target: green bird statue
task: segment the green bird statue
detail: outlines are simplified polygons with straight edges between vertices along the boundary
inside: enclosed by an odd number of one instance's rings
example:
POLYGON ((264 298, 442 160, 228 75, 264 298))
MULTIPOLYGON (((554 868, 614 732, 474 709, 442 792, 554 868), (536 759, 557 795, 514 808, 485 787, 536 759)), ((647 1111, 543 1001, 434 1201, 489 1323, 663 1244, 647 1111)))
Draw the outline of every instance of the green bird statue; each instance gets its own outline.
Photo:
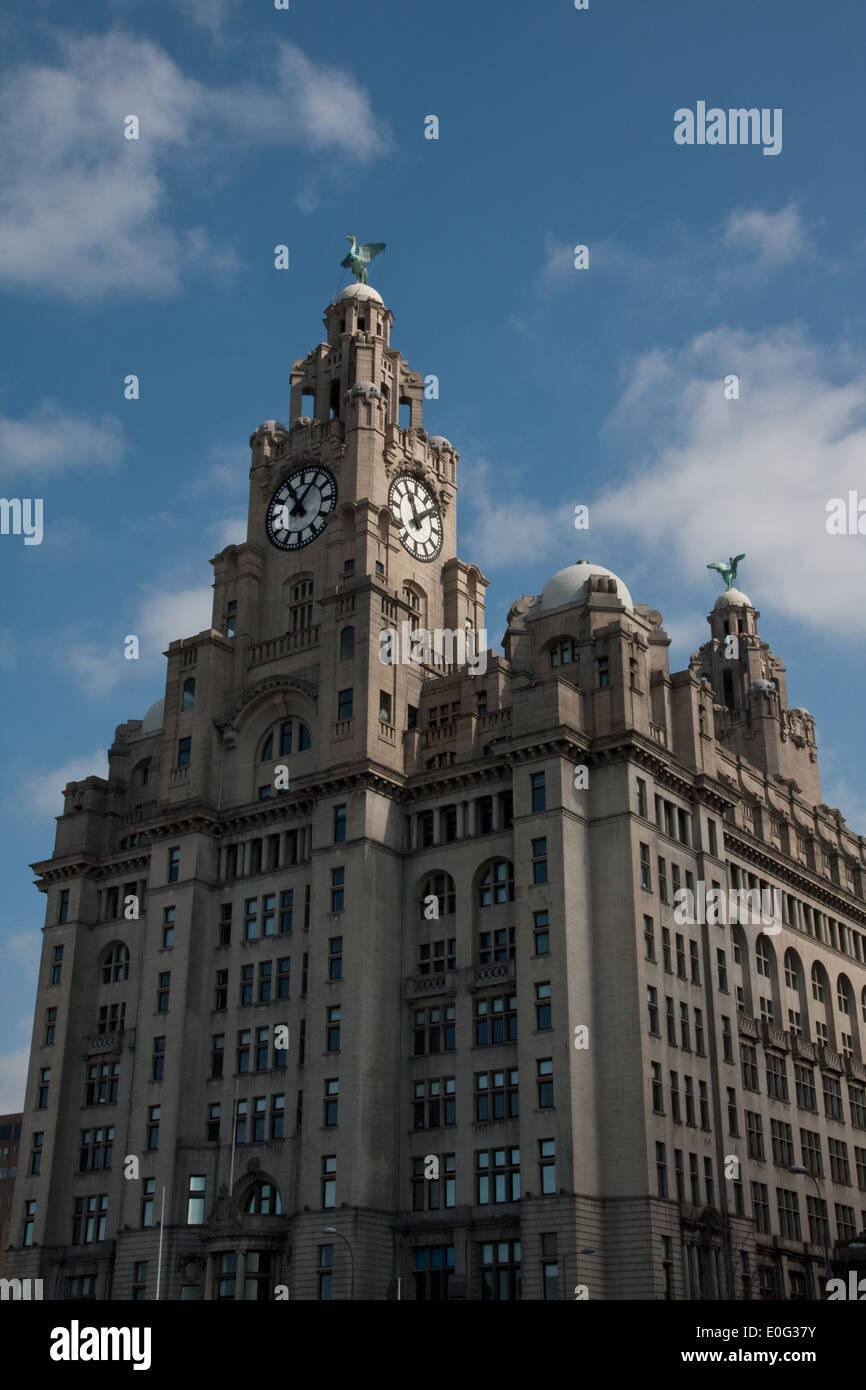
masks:
POLYGON ((721 575, 725 582, 727 588, 733 587, 737 574, 738 565, 741 560, 745 558, 745 553, 730 558, 726 566, 723 562, 712 562, 707 565, 708 569, 717 571, 721 575))
POLYGON ((343 268, 351 269, 357 281, 363 284, 368 284, 367 265, 387 248, 385 243, 366 243, 359 246, 355 235, 350 235, 346 238, 351 242, 351 250, 344 260, 340 263, 343 268))

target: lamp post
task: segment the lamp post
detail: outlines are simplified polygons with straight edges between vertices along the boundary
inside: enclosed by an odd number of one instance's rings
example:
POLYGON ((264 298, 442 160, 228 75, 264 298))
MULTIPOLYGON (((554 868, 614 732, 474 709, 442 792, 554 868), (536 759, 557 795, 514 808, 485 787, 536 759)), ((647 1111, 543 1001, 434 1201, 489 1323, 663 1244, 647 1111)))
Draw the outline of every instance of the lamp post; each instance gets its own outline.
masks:
POLYGON ((562 1300, 566 1298, 567 1281, 566 1277, 567 1269, 567 1260, 573 1256, 575 1257, 575 1279, 577 1283, 578 1274, 577 1257, 584 1255, 591 1255, 597 1252, 595 1248, 586 1247, 579 1250, 575 1249, 564 1253, 561 1258, 562 1264, 562 1285, 563 1291, 561 1296, 562 1300))
POLYGON ((349 1251, 350 1265, 350 1300, 354 1301, 354 1258, 352 1246, 348 1239, 333 1227, 322 1228, 322 1233, 336 1236, 343 1241, 349 1251))
MULTIPOLYGON (((810 1176, 815 1185, 819 1201, 823 1201, 821 1190, 816 1175, 804 1166, 795 1164, 788 1167, 788 1172, 792 1174, 810 1176)), ((831 1277, 829 1247, 827 1243, 826 1232, 829 1227, 829 1222, 825 1215, 824 1220, 825 1238, 823 1243, 825 1258, 825 1277, 828 1282, 831 1277)))

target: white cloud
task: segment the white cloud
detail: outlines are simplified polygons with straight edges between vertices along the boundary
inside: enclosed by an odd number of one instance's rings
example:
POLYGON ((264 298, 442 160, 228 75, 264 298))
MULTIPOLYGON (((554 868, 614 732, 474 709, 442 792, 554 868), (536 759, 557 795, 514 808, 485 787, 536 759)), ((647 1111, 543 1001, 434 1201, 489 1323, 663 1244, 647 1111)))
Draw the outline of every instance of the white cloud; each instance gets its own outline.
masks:
POLYGON ((57 474, 68 469, 81 466, 110 467, 122 458, 126 447, 120 422, 116 417, 105 415, 96 421, 65 412, 53 401, 44 401, 25 418, 16 419, 0 416, 0 475, 5 476, 38 468, 40 477, 57 474))
POLYGON ((758 273, 775 269, 801 259, 810 249, 807 234, 798 209, 795 205, 790 204, 775 213, 769 213, 759 209, 735 210, 724 222, 723 235, 726 246, 755 258, 753 268, 758 273))
POLYGON ((862 363, 853 370, 849 352, 832 353, 811 343, 799 328, 783 328, 759 335, 721 328, 697 337, 679 352, 654 352, 636 360, 608 429, 633 453, 632 475, 593 503, 593 525, 609 525, 633 536, 643 560, 663 561, 669 573, 691 585, 705 585, 708 599, 717 591, 705 564, 744 550, 747 556, 738 581, 757 603, 824 633, 847 635, 866 632, 866 608, 861 601, 866 582, 866 546, 861 538, 826 534, 826 502, 862 485, 862 462, 866 440, 866 371, 862 363), (740 400, 725 400, 722 381, 731 372, 740 377, 740 400), (646 454, 646 439, 660 440, 657 451, 646 454))
POLYGON ((145 590, 130 621, 111 643, 95 643, 77 639, 68 640, 59 647, 58 656, 64 670, 74 678, 89 697, 110 696, 123 681, 134 680, 139 687, 150 677, 154 685, 164 678, 165 665, 163 655, 171 641, 209 629, 212 615, 213 592, 210 587, 199 586, 186 589, 145 590), (124 639, 128 634, 139 638, 139 657, 134 662, 124 657, 124 639))
POLYGON ((232 518, 227 518, 217 522, 209 528, 209 533, 213 535, 215 547, 220 550, 230 545, 239 545, 245 543, 247 530, 247 516, 245 515, 232 518))
POLYGON ((561 545, 563 535, 569 533, 568 505, 558 501, 547 502, 537 497, 518 493, 506 495, 502 487, 506 481, 500 468, 494 471, 490 461, 480 456, 465 470, 462 497, 470 518, 466 530, 466 542, 474 561, 487 573, 512 567, 515 554, 545 554, 561 545))
POLYGON ((232 9, 231 0, 180 0, 180 7, 183 13, 191 20, 199 25, 208 29, 213 33, 218 33, 226 22, 232 9))
MULTIPOLYGON (((731 283, 732 277, 757 281, 812 254, 811 242, 797 205, 792 203, 773 213, 758 208, 733 210, 721 225, 704 234, 678 223, 660 233, 652 256, 623 244, 616 236, 601 237, 589 243, 590 273, 611 275, 646 291, 684 299, 700 292, 702 302, 714 301, 731 283)), ((540 277, 541 286, 560 286, 571 276, 576 286, 586 279, 587 272, 574 269, 574 246, 548 234, 545 239, 545 255, 540 277)))
POLYGON ((7 167, 0 193, 0 281, 15 287, 36 287, 72 298, 118 293, 166 295, 176 290, 186 269, 206 269, 210 275, 231 270, 236 263, 231 249, 213 247, 202 229, 176 229, 169 223, 168 179, 174 174, 202 177, 210 161, 225 160, 229 147, 266 142, 297 145, 306 151, 331 150, 364 162, 385 151, 389 139, 366 90, 346 71, 313 63, 294 45, 278 41, 266 81, 213 88, 187 76, 156 43, 117 31, 93 37, 58 36, 58 62, 23 63, 9 73, 0 87, 0 135, 7 167), (124 119, 131 114, 139 119, 140 139, 124 139, 124 119))
POLYGON ((29 1057, 29 1048, 24 1048, 14 1052, 0 1055, 0 1113, 17 1113, 23 1110, 29 1057))
POLYGON ((19 816, 36 817, 42 818, 61 814, 63 810, 62 792, 67 783, 83 781, 90 776, 108 777, 108 761, 105 749, 100 748, 94 752, 70 758, 59 766, 52 768, 41 767, 30 771, 22 777, 16 790, 7 797, 7 809, 19 816))

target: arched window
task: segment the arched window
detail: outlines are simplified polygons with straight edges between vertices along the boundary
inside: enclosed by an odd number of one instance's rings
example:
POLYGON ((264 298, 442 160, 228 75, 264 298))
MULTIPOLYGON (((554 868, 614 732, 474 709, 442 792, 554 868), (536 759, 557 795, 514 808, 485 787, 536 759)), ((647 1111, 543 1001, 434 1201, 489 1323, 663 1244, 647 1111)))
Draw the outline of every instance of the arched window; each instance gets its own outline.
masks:
POLYGON ((550 647, 549 651, 551 667, 563 666, 579 661, 580 655, 579 643, 574 639, 562 639, 550 647))
POLYGON ((763 936, 758 938, 756 945, 756 963, 757 973, 767 978, 771 978, 771 962, 772 952, 768 941, 763 936))
POLYGON ((182 711, 190 710, 194 707, 196 682, 194 677, 189 677, 184 682, 182 690, 182 711))
POLYGON ((278 729, 270 731, 263 743, 260 756, 260 762, 273 761, 276 756, 283 757, 291 756, 293 752, 302 752, 311 748, 311 736, 308 727, 299 720, 283 721, 278 729))
POLYGON ((479 889, 480 907, 503 904, 514 899, 514 880, 513 863, 504 860, 492 863, 482 877, 479 889))
POLYGON ((270 1183, 263 1182, 255 1185, 251 1190, 246 1200, 245 1209, 245 1214, 266 1215, 282 1215, 281 1195, 278 1189, 270 1183))
POLYGON ((107 949, 103 955, 102 964, 102 984, 108 984, 127 981, 129 972, 129 961, 130 957, 128 948, 122 942, 114 942, 107 949))
POLYGON ((419 904, 419 915, 422 919, 429 920, 455 913, 455 886, 453 878, 445 872, 436 872, 427 876, 422 883, 419 904), (428 900, 436 898, 437 911, 431 912, 434 904, 428 900))
POLYGON ((355 630, 353 626, 346 626, 341 630, 340 637, 340 643, 339 658, 341 661, 351 659, 354 655, 354 646, 355 630))
POLYGON ((289 630, 294 633, 312 626, 313 616, 313 582, 312 578, 300 579, 292 585, 290 593, 290 621, 289 630))

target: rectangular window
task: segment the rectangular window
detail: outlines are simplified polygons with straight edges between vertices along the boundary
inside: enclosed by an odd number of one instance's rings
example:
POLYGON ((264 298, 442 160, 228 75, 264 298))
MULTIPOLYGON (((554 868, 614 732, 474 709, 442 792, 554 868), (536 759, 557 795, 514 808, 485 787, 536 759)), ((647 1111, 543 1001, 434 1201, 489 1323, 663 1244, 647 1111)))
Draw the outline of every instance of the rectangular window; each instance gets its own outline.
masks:
POLYGON ((708 840, 708 850, 711 855, 718 858, 718 849, 716 824, 714 820, 708 818, 707 822, 708 840))
POLYGON ((537 1064, 537 1080, 538 1108, 551 1108, 554 1104, 553 1079, 553 1059, 538 1059, 537 1064))
POLYGON ((334 937, 329 940, 329 979, 334 980, 343 979, 343 962, 342 958, 343 946, 343 941, 342 937, 334 937))
POLYGON ((797 1103, 798 1107, 816 1113, 818 1109, 813 1067, 800 1063, 794 1064, 797 1103))
POLYGON ((646 780, 637 777, 636 781, 638 810, 638 814, 643 818, 647 818, 647 791, 646 780))
POLYGON ((164 1079, 164 1067, 166 1044, 166 1038, 164 1036, 154 1038, 153 1042, 152 1063, 152 1080, 160 1080, 164 1079))
POLYGON ((660 1036, 658 998, 658 992, 656 988, 652 986, 647 986, 647 999, 648 1029, 651 1035, 660 1036))
POLYGON ((659 889, 659 895, 661 902, 668 903, 669 899, 668 892, 667 866, 664 858, 658 856, 657 861, 657 865, 659 889))
MULTIPOLYGON (((41 1171, 42 1158, 44 1143, 44 1132, 39 1131, 32 1134, 31 1145, 31 1155, 29 1171, 31 1175, 38 1175, 41 1171)), ((854 1152, 860 1152, 858 1149, 854 1152)))
POLYGON ((326 1051, 331 1052, 340 1052, 341 1040, 341 1006, 332 1006, 327 1008, 326 1051))
POLYGON ((696 1118, 694 1098, 694 1084, 693 1077, 689 1075, 684 1075, 685 1104, 686 1122, 688 1126, 695 1127, 696 1122, 696 1118))
POLYGON ((115 1131, 113 1126, 82 1130, 80 1134, 79 1157, 79 1172, 86 1172, 111 1169, 115 1131))
POLYGON ((777 1189, 777 1199, 780 1233, 784 1238, 799 1242, 801 1238, 801 1232, 798 1194, 793 1191, 782 1189, 777 1189))
POLYGON ((475 1121, 500 1120, 519 1117, 518 1082, 518 1070, 513 1068, 499 1071, 477 1073, 475 1077, 475 1121))
POLYGON ((717 965, 718 987, 720 992, 728 993, 728 981, 726 955, 725 949, 717 948, 716 954, 717 960, 717 965))
POLYGON ((158 977, 157 1006, 157 1011, 163 1013, 169 1011, 170 984, 171 980, 171 972, 159 972, 158 977))
POLYGON ((662 1071, 661 1064, 656 1062, 651 1062, 651 1080, 652 1106, 654 1113, 664 1114, 663 1099, 663 1094, 662 1071))
POLYGON ((163 909, 162 947, 165 949, 173 947, 174 943, 175 919, 175 906, 170 906, 163 909))
POLYGON ((70 896, 70 891, 67 889, 60 890, 58 908, 58 924, 65 924, 68 920, 68 916, 70 896))
POLYGON ((539 1140, 539 1168, 541 1193, 545 1195, 555 1194, 556 1190, 555 1145, 555 1139, 539 1140))
POLYGON ((666 973, 673 973, 672 963, 671 938, 669 929, 662 927, 663 966, 666 973))
POLYGON ((161 1107, 157 1105, 148 1107, 148 1121, 146 1133, 146 1149, 150 1151, 158 1149, 159 1143, 159 1135, 161 1112, 161 1107))
POLYGON ((546 778, 544 772, 531 774, 530 780, 531 784, 531 810, 533 813, 542 812, 546 809, 546 778))
POLYGON ((535 955, 546 955, 550 953, 549 915, 547 910, 533 913, 535 955))
POLYGON ((325 1079, 324 1088, 323 1123, 324 1127, 335 1127, 338 1123, 339 1089, 339 1078, 325 1079))
POLYGON ((767 1094, 772 1098, 785 1103, 789 1101, 786 1059, 782 1056, 768 1052, 766 1056, 766 1070, 767 1094))
POLYGON ((181 767, 190 765, 191 749, 191 737, 183 737, 178 742, 178 749, 177 766, 181 767))
POLYGON ((641 888, 648 891, 652 891, 652 881, 650 859, 650 850, 648 845, 640 842, 640 880, 641 888))
POLYGON ((353 688, 348 688, 338 692, 338 721, 344 721, 353 718, 353 688))
POLYGON ((769 1201, 767 1184, 751 1181, 751 1187, 752 1207, 756 1233, 767 1235, 771 1234, 769 1201))
POLYGON ((550 994, 551 990, 550 982, 544 982, 535 984, 536 1008, 536 1029, 542 1031, 550 1029, 552 1024, 550 994))
POLYGON ((762 1123, 762 1116, 756 1112, 745 1111, 747 1145, 749 1157, 758 1161, 765 1161, 765 1156, 762 1123))
POLYGON ((539 884, 548 883, 547 846, 547 838, 538 838, 531 841, 533 883, 539 884))
POLYGON ((99 1243, 105 1239, 108 1207, 108 1194, 93 1194, 88 1196, 77 1197, 74 1202, 73 1227, 71 1245, 99 1243))
POLYGON ((454 1207, 456 1203, 456 1157, 453 1153, 420 1157, 412 1159, 412 1211, 431 1211, 454 1207), (428 1160, 436 1158, 435 1168, 428 1160))
POLYGON ((850 1172, 847 1147, 847 1142, 829 1138, 828 1145, 830 1164, 830 1174, 832 1182, 850 1185, 850 1172))
POLYGON ((655 961, 655 946, 654 923, 652 917, 644 915, 643 920, 644 935, 645 957, 648 961, 655 961))
POLYGON ((53 1045, 55 1041, 55 1037, 57 1014, 57 1007, 51 1007, 46 1010, 46 1020, 44 1042, 45 1045, 53 1045))
POLYGON ((839 1121, 843 1121, 843 1106, 841 1090, 841 1084, 838 1078, 824 1073, 823 1078, 823 1088, 825 1115, 829 1118, 839 1121))
POLYGON ((690 939, 689 943, 690 963, 690 974, 692 982, 698 986, 701 982, 698 949, 698 945, 696 941, 690 939))
POLYGON ((334 843, 342 843, 346 841, 347 819, 347 805, 339 805, 334 807, 333 818, 333 839, 334 843))
POLYGON ((515 1041, 517 1037, 517 995, 507 995, 477 1000, 475 1007, 475 1046, 490 1046, 515 1041))
POLYGON ((666 1006, 666 1019, 667 1041, 673 1047, 677 1047, 677 1035, 674 999, 670 996, 666 996, 665 1000, 666 1006))
POLYGON ((792 1126, 788 1123, 771 1117, 771 1137, 774 1163, 787 1169, 794 1164, 795 1158, 792 1131, 792 1126))
POLYGON ((821 1137, 819 1133, 801 1127, 800 1132, 802 1156, 802 1163, 809 1173, 818 1177, 823 1177, 823 1163, 821 1149, 821 1137))
POLYGON ((759 1092, 759 1085, 756 1046, 741 1041, 740 1046, 742 1077, 742 1082, 744 1089, 757 1093, 759 1092))
POLYGON ((168 883, 174 883, 179 880, 180 858, 180 847, 169 848, 168 855, 168 883))
POLYGON ((342 912, 344 908, 344 890, 345 872, 343 866, 331 869, 331 909, 332 913, 342 912))
POLYGON ((52 962, 50 976, 50 983, 53 985, 60 985, 62 977, 62 966, 64 946, 54 946, 52 954, 52 962))
POLYGON ((656 1142, 655 1146, 656 1160, 657 1193, 659 1197, 666 1198, 668 1194, 667 1189, 667 1174, 666 1147, 664 1143, 656 1142))
POLYGON ((187 1206, 187 1225, 203 1225, 205 1220, 206 1192, 206 1175, 190 1175, 188 1183, 187 1206))
POLYGON ((455 1005, 447 1005, 415 1010, 413 1032, 415 1056, 437 1054, 441 1052, 455 1050, 455 1029, 456 1009, 455 1005))
POLYGON ((734 1063, 733 1038, 730 1016, 721 1016, 722 1028, 723 1060, 729 1063, 734 1063))
POLYGON ((479 1206, 518 1201, 520 1197, 520 1152, 517 1147, 475 1151, 476 1202, 479 1206))
POLYGON ((141 1216, 140 1223, 142 1228, 149 1228, 154 1226, 155 1178, 147 1178, 142 1180, 141 1216))

